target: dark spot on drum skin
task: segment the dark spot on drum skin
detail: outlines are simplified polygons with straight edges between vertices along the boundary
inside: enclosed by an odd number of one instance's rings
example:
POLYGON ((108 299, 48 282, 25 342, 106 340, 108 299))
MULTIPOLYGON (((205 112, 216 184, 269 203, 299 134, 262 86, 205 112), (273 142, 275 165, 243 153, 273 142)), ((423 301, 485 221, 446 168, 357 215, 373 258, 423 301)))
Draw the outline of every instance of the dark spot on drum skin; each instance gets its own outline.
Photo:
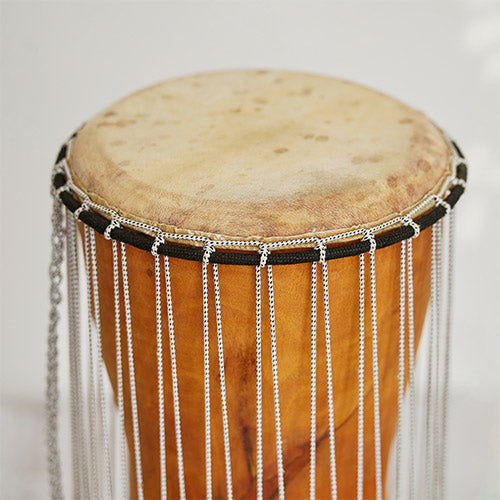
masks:
POLYGON ((419 158, 417 162, 417 168, 425 172, 427 172, 431 170, 431 164, 426 160, 422 158, 419 158))
POLYGON ((313 88, 311 87, 304 87, 301 91, 300 95, 304 96, 308 96, 312 94, 313 90, 313 88))
POLYGON ((415 196, 416 192, 414 186, 410 184, 406 187, 406 191, 409 197, 412 198, 415 196))
POLYGON ((327 124, 331 124, 332 123, 331 120, 324 120, 324 123, 327 124))
POLYGON ((273 83, 278 84, 283 83, 284 79, 282 78, 276 78, 273 83))
POLYGON ((314 138, 314 134, 307 134, 302 137, 306 140, 312 139, 314 138))
POLYGON ((259 107, 255 107, 254 110, 254 111, 259 112, 263 109, 259 107))
POLYGON ((401 124, 409 124, 413 123, 413 119, 409 118, 403 118, 398 120, 398 122, 401 124))
POLYGON ((324 142, 329 141, 329 136, 325 135, 318 135, 320 136, 316 136, 315 139, 316 142, 324 142))
POLYGON ((356 165, 362 163, 364 160, 362 156, 358 155, 351 157, 351 162, 356 165))
POLYGON ((399 180, 397 176, 393 175, 389 175, 386 180, 387 184, 390 188, 396 188, 399 182, 399 180))
POLYGON ((129 125, 135 124, 137 120, 131 119, 122 119, 115 122, 103 121, 105 122, 99 122, 97 125, 98 128, 103 127, 116 127, 123 128, 129 125))
POLYGON ((124 160, 120 162, 116 165, 123 167, 128 166, 132 163, 128 160, 124 160))
POLYGON ((127 143, 123 140, 116 140, 111 142, 110 141, 110 146, 120 146, 125 144, 127 143))
POLYGON ((375 163, 379 162, 383 160, 383 156, 378 154, 375 154, 370 156, 366 159, 370 162, 375 163))
POLYGON ((109 111, 103 114, 104 117, 109 117, 117 115, 115 114, 117 113, 113 111, 109 111))
POLYGON ((198 82, 193 82, 192 85, 193 87, 197 87, 197 88, 201 87, 201 84, 198 82))
POLYGON ((166 124, 167 123, 163 120, 158 120, 154 122, 153 121, 153 126, 161 126, 166 124))
POLYGON ((264 98, 260 97, 257 97, 253 99, 253 103, 254 102, 258 104, 267 104, 268 102, 268 100, 264 98))
POLYGON ((282 154, 288 152, 289 150, 288 148, 282 147, 283 148, 278 148, 274 150, 274 153, 278 154, 282 154))
POLYGON ((243 108, 239 107, 237 108, 230 109, 231 113, 237 114, 241 112, 243 108))

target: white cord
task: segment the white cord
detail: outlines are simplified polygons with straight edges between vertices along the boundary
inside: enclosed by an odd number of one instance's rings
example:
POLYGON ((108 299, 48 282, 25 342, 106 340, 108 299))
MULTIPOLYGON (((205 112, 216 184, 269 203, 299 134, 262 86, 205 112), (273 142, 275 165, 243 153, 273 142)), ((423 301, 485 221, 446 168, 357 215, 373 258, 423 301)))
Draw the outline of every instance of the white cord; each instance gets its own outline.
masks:
POLYGON ((118 244, 116 240, 112 240, 113 271, 114 294, 116 345, 115 343, 116 356, 117 390, 119 425, 120 475, 124 497, 128 496, 128 488, 127 453, 125 431, 124 401, 123 386, 123 378, 121 336, 120 309, 119 271, 118 252, 118 244))
POLYGON ((337 500, 337 495, 336 461, 335 442, 334 411, 333 396, 332 369, 331 336, 330 317, 329 294, 328 271, 328 265, 325 259, 321 259, 322 265, 323 289, 324 314, 325 324, 326 363, 327 373, 328 410, 329 430, 330 473, 331 493, 332 500, 337 500))
POLYGON ((227 405, 224 363, 223 342, 222 332, 221 309, 220 292, 218 268, 218 264, 213 264, 214 293, 215 298, 217 333, 218 350, 220 383, 221 398, 223 429, 225 465, 226 473, 226 480, 227 496, 228 500, 233 500, 232 482, 231 461, 228 416, 227 405))
POLYGON ((263 464, 262 441, 262 348, 261 339, 262 335, 261 310, 261 267, 257 265, 255 269, 256 275, 256 478, 257 500, 263 500, 263 464))
POLYGON ((285 494, 283 461, 282 448, 281 423, 280 414, 279 393, 278 374, 277 345, 275 317, 274 296, 273 281, 272 266, 267 264, 268 286, 268 290, 270 314, 271 338, 271 347, 272 363, 275 416, 276 441, 277 461, 278 489, 279 500, 284 500, 285 494))
POLYGON ((74 497, 87 499, 89 495, 88 474, 88 467, 85 446, 85 439, 83 429, 83 393, 81 375, 80 320, 80 299, 76 224, 73 215, 66 210, 67 250, 67 274, 68 296, 69 340, 70 370, 72 438, 74 479, 74 497))
POLYGON ((409 426, 410 430, 409 441, 409 500, 415 500, 415 458, 416 448, 415 444, 416 438, 416 399, 415 376, 415 348, 414 325, 414 298, 413 275, 413 237, 407 240, 407 263, 408 285, 408 339, 409 361, 409 397, 410 401, 409 408, 409 426))
POLYGON ((316 376, 317 354, 317 262, 312 262, 311 309, 311 399, 310 404, 311 408, 310 417, 310 499, 315 500, 315 490, 316 480, 315 476, 316 468, 316 376))
POLYGON ((357 500, 363 500, 364 472, 364 389, 365 333, 365 254, 359 256, 360 267, 359 265, 359 321, 360 325, 359 340, 358 386, 358 432, 357 455, 357 500))
POLYGON ((160 460, 160 478, 161 484, 160 488, 162 500, 167 498, 166 456, 165 431, 164 387, 163 376, 163 357, 162 334, 161 288, 160 273, 160 258, 158 254, 154 254, 155 270, 155 287, 156 309, 156 330, 157 352, 158 397, 159 438, 160 460))
POLYGON ((204 385, 205 407, 205 465, 206 487, 206 496, 207 500, 211 500, 212 496, 211 447, 211 428, 210 405, 210 372, 209 349, 209 328, 208 305, 208 265, 210 253, 209 252, 207 248, 202 266, 203 298, 203 313, 204 335, 204 385))
POLYGON ((104 391, 104 364, 102 352, 101 324, 100 315, 99 291, 95 237, 95 230, 90 230, 90 240, 92 271, 93 294, 94 304, 94 313, 96 329, 97 365, 97 383, 103 442, 104 462, 104 486, 106 498, 113 498, 112 491, 111 464, 110 455, 109 436, 107 424, 107 413, 105 396, 104 391))
POLYGON ((124 296, 125 314, 127 338, 127 349, 129 373, 130 393, 132 414, 133 434, 135 462, 137 490, 137 495, 139 500, 144 500, 141 455, 139 425, 136 390, 132 332, 131 317, 127 262, 126 244, 120 243, 121 253, 122 273, 124 296))
POLYGON ((91 488, 91 497, 96 499, 100 497, 99 478, 97 468, 97 416, 95 386, 94 353, 92 329, 92 279, 91 268, 90 245, 90 228, 84 224, 84 236, 86 275, 87 301, 88 347, 89 368, 88 371, 88 408, 89 424, 91 475, 92 479, 91 488))
POLYGON ((406 240, 401 241, 400 266, 400 314, 399 357, 398 380, 398 418, 396 442, 396 499, 401 498, 401 482, 400 478, 401 472, 401 459, 403 431, 403 418, 405 379, 405 319, 406 297, 406 240))
POLYGON ((170 348, 172 379, 172 385, 174 412, 175 431, 176 437, 177 459, 178 468, 179 494, 180 500, 185 500, 186 496, 185 489, 184 466, 183 457, 180 408, 176 359, 175 335, 174 330, 174 324, 172 300, 170 270, 169 258, 165 255, 164 261, 168 320, 170 348))

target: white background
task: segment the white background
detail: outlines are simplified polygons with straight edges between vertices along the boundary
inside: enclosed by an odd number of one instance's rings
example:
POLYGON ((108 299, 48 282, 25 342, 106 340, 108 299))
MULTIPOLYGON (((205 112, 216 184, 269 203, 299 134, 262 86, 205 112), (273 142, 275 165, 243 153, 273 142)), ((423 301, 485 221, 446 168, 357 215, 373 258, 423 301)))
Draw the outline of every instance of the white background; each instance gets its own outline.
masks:
POLYGON ((450 464, 450 499, 500 499, 499 317, 500 179, 499 157, 500 139, 500 4, 477 1, 461 2, 357 2, 249 2, 251 1, 154 3, 41 3, 3 3, 1 10, 1 131, 2 143, 1 184, 2 249, 1 370, 1 497, 8 499, 47 498, 44 462, 43 405, 47 311, 47 277, 49 242, 49 172, 60 143, 84 120, 126 93, 163 79, 192 72, 237 67, 280 68, 324 73, 363 83, 395 96, 428 114, 458 141, 470 161, 470 182, 466 197, 461 201, 457 223, 456 325, 453 346, 450 464))

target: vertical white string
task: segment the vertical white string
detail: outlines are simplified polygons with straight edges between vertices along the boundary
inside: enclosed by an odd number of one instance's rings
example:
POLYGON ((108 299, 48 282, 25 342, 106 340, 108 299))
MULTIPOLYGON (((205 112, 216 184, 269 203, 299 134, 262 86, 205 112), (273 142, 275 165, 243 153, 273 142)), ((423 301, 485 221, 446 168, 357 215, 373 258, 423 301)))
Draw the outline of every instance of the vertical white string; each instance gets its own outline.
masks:
POLYGON ((256 478, 257 500, 263 500, 263 469, 262 436, 262 353, 261 338, 262 334, 261 323, 261 267, 257 265, 255 269, 256 275, 256 478))
POLYGON ((126 327, 127 337, 127 349, 129 373, 130 394, 132 414, 133 434, 135 462, 137 490, 137 495, 139 500, 144 500, 143 489, 142 468, 140 442, 138 412, 136 390, 132 336, 131 315, 128 276, 126 248, 125 243, 120 243, 121 252, 122 274, 123 283, 126 327))
POLYGON ((328 277, 328 269, 326 260, 322 259, 323 291, 324 314, 325 324, 326 361, 327 373, 328 410, 329 428, 329 440, 330 462, 330 472, 331 496, 333 500, 337 499, 336 459, 335 448, 334 415, 333 394, 332 371, 331 335, 330 322, 329 290, 328 277))
POLYGON ((433 358, 434 344, 436 332, 436 311, 437 289, 437 264, 436 260, 437 242, 437 226, 433 224, 432 230, 431 265, 431 315, 427 364, 427 378, 425 416, 425 453, 424 464, 425 470, 424 474, 425 484, 425 491, 427 499, 431 497, 432 479, 432 451, 431 447, 432 435, 432 417, 431 408, 433 400, 433 371, 434 365, 433 358))
POLYGON ((205 465, 206 487, 206 496, 207 500, 211 500, 212 496, 212 483, 211 460, 211 429, 210 406, 210 373, 209 350, 209 331, 208 308, 208 256, 202 264, 203 298, 203 313, 204 335, 204 385, 205 407, 205 465))
POLYGON ((284 500, 285 495, 282 447, 281 425, 279 397, 278 370, 277 347, 274 298, 273 281, 272 266, 267 264, 268 286, 268 290, 270 314, 271 338, 271 347, 272 363, 275 418, 276 440, 277 462, 278 488, 279 500, 284 500))
POLYGON ((396 440, 396 498, 401 498, 401 482, 400 478, 401 474, 401 460, 402 446, 403 424, 404 393, 405 381, 405 319, 406 297, 406 240, 401 241, 400 268, 400 314, 399 357, 398 386, 398 424, 396 440))
POLYGON ((375 274, 375 246, 374 241, 373 237, 370 252, 370 278, 371 300, 372 339, 373 373, 374 418, 375 459, 376 496, 377 500, 382 500, 382 480, 381 457, 381 443, 380 420, 379 385, 378 354, 377 321, 376 277, 375 274))
POLYGON ((90 245, 90 230, 88 226, 84 224, 84 239, 85 253, 87 300, 88 357, 89 358, 88 377, 88 405, 89 427, 90 444, 91 482, 91 497, 96 499, 100 497, 99 478, 97 467, 97 416, 95 386, 94 353, 92 329, 92 281, 91 268, 90 245))
POLYGON ((75 489, 74 498, 88 498, 89 494, 88 483, 87 461, 85 449, 85 442, 83 428, 83 393, 81 375, 80 321, 80 298, 78 264, 78 254, 75 216, 66 210, 67 248, 68 306, 69 330, 70 370, 72 440, 73 452, 74 484, 75 489))
POLYGON ((49 273, 50 283, 50 306, 47 345, 46 405, 47 432, 46 436, 47 442, 47 450, 48 471, 50 487, 50 495, 53 500, 59 500, 63 498, 61 465, 58 436, 59 389, 58 384, 58 325, 60 317, 58 307, 62 299, 60 287, 62 279, 61 269, 64 256, 64 234, 62 204, 55 194, 53 200, 51 245, 51 257, 49 273))
POLYGON ((441 489, 439 493, 440 498, 446 498, 446 472, 447 450, 447 421, 448 415, 449 393, 450 361, 450 345, 451 341, 453 294, 453 277, 454 255, 454 237, 455 209, 450 211, 448 218, 448 251, 447 274, 447 299, 445 325, 444 370, 442 401, 442 427, 441 431, 442 441, 442 447, 439 467, 440 481, 441 489))
POLYGON ((416 399, 415 376, 415 351, 414 328, 414 299, 413 276, 413 237, 407 241, 407 262, 408 284, 408 339, 409 361, 409 414, 409 426, 410 430, 409 437, 409 500, 414 500, 415 496, 415 457, 416 449, 415 445, 416 437, 416 399))
POLYGON ((433 442, 434 446, 433 459, 433 466, 432 495, 433 499, 438 499, 439 481, 439 466, 441 450, 440 421, 440 415, 441 411, 440 404, 440 370, 441 332, 441 306, 442 302, 441 298, 442 288, 442 238, 443 220, 441 219, 435 224, 436 228, 436 289, 435 322, 436 333, 435 342, 436 346, 435 367, 435 380, 433 428, 433 442))
POLYGON ((316 468, 316 375, 317 353, 317 267, 317 263, 313 261, 312 266, 311 307, 311 400, 310 404, 311 408, 310 419, 310 499, 315 500, 315 486, 316 480, 315 476, 316 468))
POLYGON ((165 500, 167 496, 166 461, 165 429, 164 404, 163 362, 162 331, 161 293, 160 270, 160 258, 158 254, 154 254, 155 268, 155 287, 156 309, 156 329, 157 351, 158 396, 159 439, 160 459, 161 500, 165 500))
POLYGON ((122 352, 121 351, 121 335, 120 312, 119 270, 118 253, 118 246, 116 240, 112 240, 113 270, 114 296, 115 318, 115 330, 116 334, 115 343, 116 354, 117 386, 118 413, 119 419, 119 439, 120 461, 120 477, 124 497, 128 497, 128 481, 127 464, 125 428, 123 385, 122 352))
POLYGON ((214 288, 216 312, 217 334, 219 365, 221 400, 223 427, 224 449, 225 458, 226 480, 227 496, 228 500, 233 500, 232 483, 231 460, 228 420, 224 362, 223 344, 221 314, 220 291, 219 280, 218 265, 214 263, 213 268, 214 288))
POLYGON ((167 306, 171 363, 172 379, 172 385, 174 412, 174 416, 176 439, 179 489, 179 496, 181 500, 185 500, 186 496, 185 491, 185 486, 182 441, 180 409, 177 372, 175 338, 171 286, 169 258, 165 255, 164 260, 167 306))
POLYGON ((103 440, 104 462, 104 483, 106 498, 112 498, 112 486, 109 437, 107 423, 107 415, 104 388, 104 364, 102 352, 100 311, 97 266, 95 236, 95 230, 90 231, 90 239, 92 270, 93 293, 94 303, 94 311, 96 330, 97 364, 97 382, 101 423, 103 440))
POLYGON ((358 374, 358 432, 357 455, 357 500, 363 500, 364 465, 363 461, 364 457, 364 387, 365 329, 365 259, 364 254, 360 254, 359 279, 359 351, 358 374))

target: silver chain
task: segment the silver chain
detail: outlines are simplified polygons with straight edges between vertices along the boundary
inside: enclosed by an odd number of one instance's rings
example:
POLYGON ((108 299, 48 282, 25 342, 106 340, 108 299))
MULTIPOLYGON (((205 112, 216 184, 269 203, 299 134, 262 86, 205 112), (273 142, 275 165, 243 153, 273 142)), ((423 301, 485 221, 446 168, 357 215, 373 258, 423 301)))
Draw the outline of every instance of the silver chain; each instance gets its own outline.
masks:
POLYGON ((365 353, 365 254, 361 254, 359 258, 359 349, 358 376, 358 421, 357 464, 357 500, 363 500, 364 464, 364 375, 365 353))
POLYGON ((262 337, 262 325, 261 296, 261 266, 256 266, 255 271, 256 293, 256 494, 257 500, 263 500, 263 463, 262 440, 262 337))
POLYGON ((278 490, 278 494, 279 500, 284 500, 285 496, 284 473, 283 460, 281 426, 280 409, 279 394, 278 371, 277 343, 275 317, 274 295, 272 266, 267 264, 268 286, 268 291, 270 315, 271 337, 271 350, 272 364, 275 419, 276 442, 277 460, 278 490))
MULTIPOLYGON (((160 256, 154 251, 155 275, 155 287, 156 309, 156 331, 157 353, 158 397, 158 412, 160 463, 161 499, 166 500, 167 496, 166 456, 165 429, 164 387, 163 374, 163 356, 162 333, 161 289, 161 281, 160 256)), ((154 243, 159 242, 158 238, 154 243)))
POLYGON ((398 418, 396 442, 396 499, 401 498, 400 484, 401 464, 403 424, 404 393, 405 385, 405 319, 406 297, 406 240, 401 241, 400 266, 400 314, 399 357, 398 380, 398 418))
POLYGON ((224 450, 225 462, 227 496, 228 500, 233 500, 231 461, 228 416, 226 390, 224 362, 223 342, 222 331, 221 306, 218 265, 213 263, 213 270, 214 288, 216 315, 217 337, 219 365, 220 386, 221 396, 221 404, 223 427, 224 450))
POLYGON ((180 500, 185 500, 186 496, 185 489, 184 466, 183 457, 180 408, 177 371, 175 337, 171 287, 170 268, 169 258, 165 255, 164 260, 167 305, 168 321, 169 337, 171 361, 172 383, 172 388, 174 412, 174 420, 176 439, 177 455, 179 490, 179 494, 180 500))
POLYGON ((128 272, 126 245, 121 242, 121 253, 122 273, 124 297, 126 331, 127 333, 127 348, 129 375, 130 392, 132 415, 133 435, 135 462, 137 490, 137 495, 139 500, 144 500, 141 452, 139 428, 139 422, 137 402, 133 345, 130 299, 129 291, 128 272))
POLYGON ((48 463, 48 469, 50 488, 50 495, 52 500, 63 500, 61 465, 58 437, 58 422, 59 400, 58 377, 58 325, 60 317, 58 309, 62 299, 60 287, 62 280, 62 264, 64 256, 64 233, 62 209, 62 203, 54 195, 53 199, 51 247, 51 261, 49 270, 50 286, 50 307, 47 346, 46 407, 46 412, 48 463))
POLYGON ((315 475, 316 469, 316 387, 317 343, 317 264, 315 261, 312 265, 311 294, 311 375, 310 428, 310 499, 315 500, 315 483, 316 479, 315 475))
POLYGON ((127 450, 126 446, 124 404, 123 381, 122 355, 121 334, 120 305, 119 271, 118 252, 118 244, 116 240, 112 240, 113 269, 114 297, 116 342, 115 346, 116 352, 117 396, 118 404, 119 430, 120 467, 120 474, 124 497, 128 496, 127 450))

